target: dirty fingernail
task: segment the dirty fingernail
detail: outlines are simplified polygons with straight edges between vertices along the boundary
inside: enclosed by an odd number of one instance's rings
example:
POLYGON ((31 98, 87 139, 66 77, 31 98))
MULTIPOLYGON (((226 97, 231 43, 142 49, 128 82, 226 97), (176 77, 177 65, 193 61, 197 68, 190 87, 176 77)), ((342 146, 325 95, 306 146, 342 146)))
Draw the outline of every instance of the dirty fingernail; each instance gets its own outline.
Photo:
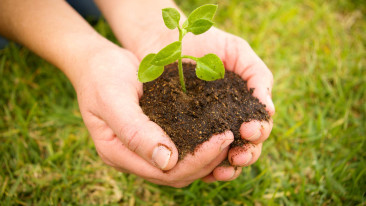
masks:
POLYGON ((255 141, 259 139, 261 135, 261 134, 260 130, 257 130, 252 136, 248 137, 248 140, 251 141, 255 141))
POLYGON ((167 166, 169 162, 171 155, 171 151, 166 147, 162 145, 160 145, 156 147, 153 152, 152 157, 153 160, 160 169, 165 169, 167 166))
POLYGON ((222 143, 222 144, 220 148, 220 151, 222 151, 234 141, 232 139, 228 139, 226 140, 222 143))

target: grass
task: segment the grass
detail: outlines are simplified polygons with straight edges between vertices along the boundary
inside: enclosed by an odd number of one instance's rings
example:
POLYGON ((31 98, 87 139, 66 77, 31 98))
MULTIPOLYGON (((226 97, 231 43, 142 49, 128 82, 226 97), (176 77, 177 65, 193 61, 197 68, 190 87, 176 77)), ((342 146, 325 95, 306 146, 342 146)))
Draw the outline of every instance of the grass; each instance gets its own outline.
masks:
MULTIPOLYGON (((73 88, 64 75, 54 67, 26 49, 11 45, 0 52, 0 205, 88 205, 92 204, 131 205, 366 205, 366 96, 366 6, 360 1, 335 0, 331 1, 311 0, 299 1, 294 0, 284 1, 269 0, 247 1, 235 0, 209 1, 187 0, 177 4, 187 13, 197 6, 208 2, 219 3, 219 10, 215 20, 218 27, 245 38, 273 72, 275 80, 273 95, 276 107, 275 124, 270 138, 265 143, 260 160, 252 166, 244 169, 242 174, 236 181, 208 184, 198 181, 186 188, 177 189, 151 184, 133 175, 120 173, 104 165, 98 156, 81 118, 73 88)), ((110 29, 102 20, 95 27, 101 34, 115 41, 110 29)))

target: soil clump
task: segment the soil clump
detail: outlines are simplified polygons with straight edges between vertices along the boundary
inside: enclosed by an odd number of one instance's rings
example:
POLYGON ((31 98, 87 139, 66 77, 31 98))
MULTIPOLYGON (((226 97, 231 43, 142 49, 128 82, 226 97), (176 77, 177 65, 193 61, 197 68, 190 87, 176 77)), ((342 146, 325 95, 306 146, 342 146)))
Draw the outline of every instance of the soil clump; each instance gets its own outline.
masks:
POLYGON ((186 154, 193 153, 198 146, 209 139, 214 134, 218 134, 230 129, 233 132, 235 140, 229 147, 243 146, 248 143, 240 137, 239 128, 243 122, 248 122, 252 120, 268 121, 270 117, 265 109, 265 105, 260 103, 258 99, 252 96, 253 89, 247 89, 247 82, 242 80, 239 76, 231 72, 226 71, 224 79, 209 82, 198 79, 195 74, 195 65, 191 64, 183 64, 187 93, 182 91, 179 81, 177 64, 176 63, 165 66, 165 71, 159 78, 151 82, 144 83, 143 87, 144 93, 140 100, 140 105, 147 116, 161 127, 169 136, 175 144, 179 153, 179 160, 183 159, 186 154))

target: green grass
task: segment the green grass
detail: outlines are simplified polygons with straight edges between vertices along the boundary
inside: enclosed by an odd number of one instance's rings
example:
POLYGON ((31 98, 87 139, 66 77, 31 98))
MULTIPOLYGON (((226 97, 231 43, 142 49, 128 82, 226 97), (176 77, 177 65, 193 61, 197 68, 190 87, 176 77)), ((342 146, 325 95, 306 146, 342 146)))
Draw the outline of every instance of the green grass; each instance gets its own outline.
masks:
MULTIPOLYGON (((187 13, 197 6, 208 2, 219 3, 219 10, 215 20, 218 27, 245 38, 273 72, 275 80, 273 95, 276 111, 271 137, 265 142, 261 159, 252 166, 244 169, 242 174, 236 181, 207 184, 197 181, 187 188, 177 189, 151 184, 134 175, 122 174, 103 164, 96 152, 88 132, 82 122, 73 88, 64 75, 54 67, 24 48, 10 46, 0 52, 0 205, 60 205, 69 204, 176 205, 366 205, 366 48, 366 7, 362 1, 335 0, 331 1, 313 0, 298 1, 294 0, 282 1, 271 0, 245 1, 238 0, 206 1, 187 0, 177 4, 187 13)), ((110 29, 102 20, 94 27, 105 36, 115 41, 110 29)))

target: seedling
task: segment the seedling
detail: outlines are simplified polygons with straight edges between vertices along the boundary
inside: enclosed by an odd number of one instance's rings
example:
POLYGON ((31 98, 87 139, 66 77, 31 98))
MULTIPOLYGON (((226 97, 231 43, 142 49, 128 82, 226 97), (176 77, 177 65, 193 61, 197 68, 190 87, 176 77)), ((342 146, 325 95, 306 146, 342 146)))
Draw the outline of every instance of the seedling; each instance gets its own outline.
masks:
POLYGON ((168 45, 158 52, 157 54, 151 53, 144 57, 139 67, 138 76, 139 81, 143 83, 155 80, 157 78, 163 73, 165 66, 178 60, 178 68, 181 87, 184 92, 186 92, 185 82, 183 73, 182 60, 184 57, 196 61, 196 74, 198 78, 207 81, 211 81, 224 78, 225 70, 224 66, 220 58, 214 54, 211 53, 199 58, 182 54, 182 40, 185 35, 190 32, 196 35, 202 34, 211 28, 213 24, 212 20, 217 9, 217 5, 207 4, 196 9, 190 14, 185 22, 181 25, 179 24, 180 14, 175 8, 166 8, 162 10, 162 15, 165 25, 170 29, 174 29, 178 28, 179 32, 179 40, 168 45))

